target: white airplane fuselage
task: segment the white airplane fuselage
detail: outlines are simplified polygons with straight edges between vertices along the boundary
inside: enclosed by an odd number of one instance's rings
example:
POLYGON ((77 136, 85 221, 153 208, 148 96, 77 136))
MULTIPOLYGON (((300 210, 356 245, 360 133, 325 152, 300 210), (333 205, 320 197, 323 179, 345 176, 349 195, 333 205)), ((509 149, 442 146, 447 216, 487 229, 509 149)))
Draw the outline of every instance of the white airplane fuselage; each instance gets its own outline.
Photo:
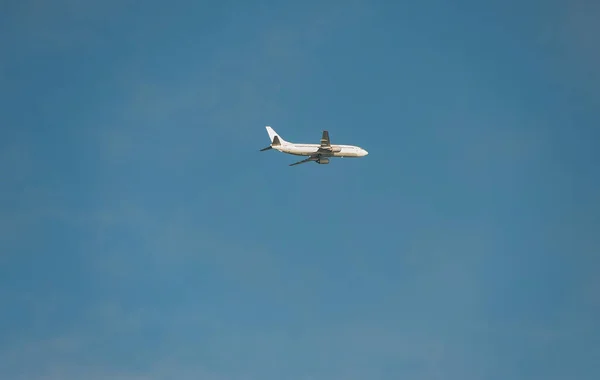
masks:
POLYGON ((368 153, 358 146, 348 145, 331 145, 331 151, 321 150, 321 146, 318 144, 304 144, 285 142, 278 146, 273 146, 274 149, 284 153, 300 156, 308 156, 319 155, 323 157, 360 157, 364 156, 368 153))

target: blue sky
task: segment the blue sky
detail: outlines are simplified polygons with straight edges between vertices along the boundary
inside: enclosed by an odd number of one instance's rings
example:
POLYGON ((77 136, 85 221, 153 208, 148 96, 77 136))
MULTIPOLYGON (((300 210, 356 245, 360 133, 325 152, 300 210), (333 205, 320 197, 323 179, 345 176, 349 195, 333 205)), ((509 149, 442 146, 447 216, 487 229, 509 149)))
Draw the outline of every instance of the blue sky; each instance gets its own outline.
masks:
POLYGON ((25 0, 0 4, 0 285, 0 376, 4 379, 232 380, 411 379, 597 379, 600 373, 600 282, 597 275, 600 247, 600 190, 598 142, 600 138, 600 49, 598 45, 600 7, 589 1, 327 1, 287 2, 202 1, 60 0, 49 2, 25 0), (333 143, 358 144, 369 151, 367 158, 288 167, 296 158, 273 151, 258 153, 269 141, 264 125, 272 125, 287 141, 318 142, 322 129, 328 129, 333 143))

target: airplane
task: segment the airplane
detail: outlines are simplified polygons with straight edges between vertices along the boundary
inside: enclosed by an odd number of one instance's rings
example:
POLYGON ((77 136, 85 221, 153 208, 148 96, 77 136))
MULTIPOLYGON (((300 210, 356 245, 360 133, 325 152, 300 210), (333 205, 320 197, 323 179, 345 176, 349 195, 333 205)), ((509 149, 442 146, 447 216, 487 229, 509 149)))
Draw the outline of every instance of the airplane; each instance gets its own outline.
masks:
POLYGON ((292 143, 285 140, 274 130, 269 126, 265 126, 271 141, 271 145, 260 150, 261 152, 272 149, 278 150, 280 152, 300 156, 309 156, 307 158, 289 165, 292 166, 308 162, 313 161, 319 164, 328 164, 331 157, 364 157, 369 153, 361 147, 349 145, 331 145, 328 130, 322 131, 322 136, 320 144, 304 144, 292 143))

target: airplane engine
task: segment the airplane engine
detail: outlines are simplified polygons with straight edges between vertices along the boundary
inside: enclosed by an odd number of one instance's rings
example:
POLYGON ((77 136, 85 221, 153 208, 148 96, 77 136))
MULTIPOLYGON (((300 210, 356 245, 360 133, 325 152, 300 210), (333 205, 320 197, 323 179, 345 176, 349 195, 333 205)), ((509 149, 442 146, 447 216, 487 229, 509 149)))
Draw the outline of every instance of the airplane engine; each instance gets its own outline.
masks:
POLYGON ((342 148, 341 147, 337 147, 333 146, 332 145, 331 150, 333 153, 337 153, 341 152, 342 148))
POLYGON ((321 158, 316 162, 319 164, 327 164, 329 163, 329 159, 327 158, 321 158))

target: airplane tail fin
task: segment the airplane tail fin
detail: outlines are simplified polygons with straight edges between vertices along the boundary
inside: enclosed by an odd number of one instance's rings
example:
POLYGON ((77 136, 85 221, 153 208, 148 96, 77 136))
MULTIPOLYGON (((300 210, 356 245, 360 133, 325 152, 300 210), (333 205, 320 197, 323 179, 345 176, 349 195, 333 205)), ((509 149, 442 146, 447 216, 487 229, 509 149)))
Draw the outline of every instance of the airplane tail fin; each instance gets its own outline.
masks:
POLYGON ((277 134, 275 130, 274 130, 269 126, 265 126, 272 144, 273 145, 278 146, 276 145, 281 145, 287 143, 281 136, 277 134))

